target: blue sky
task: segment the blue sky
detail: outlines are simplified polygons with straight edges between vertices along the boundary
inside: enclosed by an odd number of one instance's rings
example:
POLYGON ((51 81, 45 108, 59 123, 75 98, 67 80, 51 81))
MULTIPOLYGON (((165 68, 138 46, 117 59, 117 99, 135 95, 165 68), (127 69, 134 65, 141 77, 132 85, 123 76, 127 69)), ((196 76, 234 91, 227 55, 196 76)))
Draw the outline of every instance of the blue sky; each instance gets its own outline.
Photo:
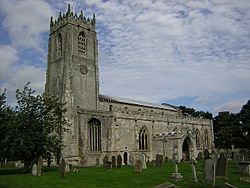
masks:
POLYGON ((220 111, 228 110, 232 112, 238 112, 243 104, 250 98, 250 0, 206 0, 202 1, 196 0, 129 0, 117 1, 79 0, 70 1, 60 0, 0 0, 0 86, 2 90, 6 87, 9 103, 14 102, 14 93, 17 88, 22 88, 29 80, 34 89, 39 93, 44 92, 47 58, 47 47, 50 16, 58 17, 59 11, 65 12, 69 2, 73 7, 75 12, 82 10, 86 16, 91 17, 95 12, 97 21, 97 32, 99 44, 100 88, 100 93, 115 96, 134 99, 156 103, 169 103, 175 105, 184 105, 216 114, 220 111))

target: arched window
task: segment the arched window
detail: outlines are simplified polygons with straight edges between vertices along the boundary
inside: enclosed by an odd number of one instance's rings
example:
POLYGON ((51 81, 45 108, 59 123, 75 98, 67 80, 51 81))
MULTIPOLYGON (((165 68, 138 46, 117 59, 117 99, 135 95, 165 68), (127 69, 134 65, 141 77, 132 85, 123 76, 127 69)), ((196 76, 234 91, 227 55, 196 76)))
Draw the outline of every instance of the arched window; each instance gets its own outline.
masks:
POLYGON ((86 37, 83 31, 81 32, 80 33, 78 37, 78 54, 81 56, 86 56, 86 37))
POLYGON ((200 149, 201 147, 201 140, 200 135, 201 137, 200 132, 197 128, 196 133, 196 143, 197 149, 200 149))
POLYGON ((208 130, 206 129, 204 133, 204 140, 205 144, 204 142, 205 148, 209 148, 209 143, 208 130))
POLYGON ((100 151, 101 149, 101 122, 97 119, 93 118, 95 119, 91 119, 88 124, 89 124, 89 141, 90 151, 100 151))
POLYGON ((109 105, 109 111, 112 112, 113 110, 113 106, 111 105, 109 105))
POLYGON ((60 32, 57 37, 57 57, 61 57, 62 55, 62 36, 60 32))
POLYGON ((140 130, 139 135, 139 150, 148 150, 149 148, 149 135, 147 129, 144 127, 140 130))

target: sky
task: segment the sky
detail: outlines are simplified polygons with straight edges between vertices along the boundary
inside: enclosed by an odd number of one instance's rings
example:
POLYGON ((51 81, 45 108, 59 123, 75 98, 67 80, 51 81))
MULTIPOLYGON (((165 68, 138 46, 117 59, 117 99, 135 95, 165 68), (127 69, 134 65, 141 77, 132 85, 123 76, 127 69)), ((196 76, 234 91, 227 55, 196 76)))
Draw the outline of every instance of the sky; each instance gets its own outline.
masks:
POLYGON ((221 111, 239 112, 241 108, 250 98, 250 0, 184 0, 180 1, 172 0, 70 0, 0 0, 0 87, 2 91, 6 89, 9 104, 15 103, 15 90, 24 86, 27 82, 31 82, 31 86, 38 93, 44 92, 47 63, 47 56, 50 16, 57 18, 60 11, 66 12, 68 2, 72 5, 74 12, 82 10, 86 16, 91 18, 94 13, 96 14, 96 28, 99 45, 99 57, 100 93, 102 94, 156 103, 167 103, 178 106, 182 105, 200 110, 212 112, 215 116, 221 111))

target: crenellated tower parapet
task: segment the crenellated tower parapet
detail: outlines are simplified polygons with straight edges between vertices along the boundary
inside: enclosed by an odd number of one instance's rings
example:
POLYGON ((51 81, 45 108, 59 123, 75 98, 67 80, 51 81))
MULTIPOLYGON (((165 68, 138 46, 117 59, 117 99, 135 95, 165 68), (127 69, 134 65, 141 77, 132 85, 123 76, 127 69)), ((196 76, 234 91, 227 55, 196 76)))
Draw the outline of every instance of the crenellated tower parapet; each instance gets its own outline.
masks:
POLYGON ((76 12, 74 15, 73 10, 72 11, 69 3, 68 6, 67 12, 62 14, 60 11, 58 19, 55 19, 54 21, 53 17, 51 17, 50 24, 50 33, 52 33, 56 31, 60 28, 64 26, 66 24, 70 23, 74 25, 80 26, 83 25, 89 29, 95 31, 95 26, 96 22, 95 15, 94 13, 92 19, 88 18, 83 15, 83 11, 81 11, 79 15, 76 12))

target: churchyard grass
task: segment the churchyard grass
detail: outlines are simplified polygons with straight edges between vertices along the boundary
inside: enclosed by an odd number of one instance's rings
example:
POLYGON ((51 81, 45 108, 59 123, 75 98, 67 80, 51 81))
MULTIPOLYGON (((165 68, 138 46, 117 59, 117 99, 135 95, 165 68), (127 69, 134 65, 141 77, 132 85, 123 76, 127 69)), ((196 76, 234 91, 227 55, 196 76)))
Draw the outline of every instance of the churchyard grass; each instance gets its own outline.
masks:
MULTIPOLYGON (((48 171, 43 171, 42 176, 33 176, 31 174, 20 174, 20 169, 0 168, 0 188, 93 188, 99 187, 100 188, 110 187, 121 188, 130 188, 134 187, 143 188, 152 187, 165 182, 170 182, 182 187, 202 188, 211 187, 213 186, 204 184, 202 170, 203 172, 203 161, 199 161, 196 165, 198 178, 198 183, 191 182, 191 166, 189 162, 179 163, 179 171, 184 177, 184 179, 180 181, 175 181, 168 178, 173 173, 173 165, 169 162, 164 164, 164 168, 149 167, 140 174, 135 174, 134 167, 124 166, 120 169, 116 168, 108 171, 100 167, 92 167, 80 168, 78 172, 71 172, 67 173, 65 179, 61 179, 58 170, 54 168, 48 171)), ((236 165, 233 161, 229 161, 228 176, 227 180, 216 179, 216 187, 222 187, 225 181, 242 188, 246 187, 250 187, 248 183, 239 181, 239 172, 236 165)))

